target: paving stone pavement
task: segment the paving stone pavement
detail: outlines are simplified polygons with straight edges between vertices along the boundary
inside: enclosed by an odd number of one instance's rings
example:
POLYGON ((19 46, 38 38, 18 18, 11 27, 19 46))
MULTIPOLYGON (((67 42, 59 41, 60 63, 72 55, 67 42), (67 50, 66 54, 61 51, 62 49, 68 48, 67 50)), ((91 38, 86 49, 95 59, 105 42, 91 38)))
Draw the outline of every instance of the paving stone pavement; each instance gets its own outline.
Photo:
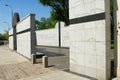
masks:
POLYGON ((33 64, 28 60, 23 57, 15 52, 11 50, 6 46, 0 46, 0 80, 90 80, 90 79, 76 75, 66 72, 58 70, 58 69, 52 67, 44 68, 43 67, 41 64, 33 64))
MULTIPOLYGON (((63 70, 69 69, 69 48, 60 48, 50 47, 46 47, 38 46, 37 48, 37 52, 43 53, 48 56, 48 65, 51 66, 52 66, 58 69, 63 70)), ((41 60, 39 59, 36 61, 41 62, 41 60)))
POLYGON ((28 60, 15 52, 10 50, 8 47, 4 46, 0 46, 0 80, 17 80, 23 78, 37 75, 42 74, 48 73, 56 70, 56 69, 51 67, 49 68, 43 68, 42 65, 38 64, 33 64, 28 60))
POLYGON ((120 78, 118 77, 113 79, 111 80, 120 80, 120 78))
POLYGON ((58 71, 60 70, 56 71, 50 73, 39 75, 26 78, 22 79, 19 80, 92 80, 90 79, 89 79, 82 77, 72 74, 62 71, 58 71))
POLYGON ((18 54, 15 54, 17 53, 11 50, 6 46, 0 46, 0 65, 12 64, 17 63, 28 61, 28 60, 24 58, 18 54))
POLYGON ((51 72, 56 70, 52 68, 43 68, 41 65, 37 64, 31 64, 31 62, 27 61, 25 62, 15 64, 11 64, 0 66, 0 80, 15 80, 23 78, 37 75, 42 74, 50 73, 51 72))

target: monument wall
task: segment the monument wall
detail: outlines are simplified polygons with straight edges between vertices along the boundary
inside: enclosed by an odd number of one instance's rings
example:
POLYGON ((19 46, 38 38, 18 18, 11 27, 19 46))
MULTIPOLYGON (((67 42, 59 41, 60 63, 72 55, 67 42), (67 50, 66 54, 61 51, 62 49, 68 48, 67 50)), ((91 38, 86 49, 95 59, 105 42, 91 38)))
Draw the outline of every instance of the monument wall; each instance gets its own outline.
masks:
POLYGON ((49 29, 45 30, 40 30, 36 31, 36 35, 37 45, 44 46, 59 46, 58 42, 59 44, 58 39, 58 29, 49 29))
POLYGON ((30 14, 27 16, 22 20, 17 23, 16 27, 17 41, 17 52, 26 57, 30 59, 31 58, 31 54, 35 53, 35 15, 34 14, 30 14))
POLYGON ((9 48, 13 50, 13 29, 12 27, 9 31, 9 48))
POLYGON ((69 47, 69 27, 64 25, 64 23, 62 22, 60 22, 60 28, 61 26, 60 30, 61 34, 60 35, 61 39, 59 39, 59 32, 58 23, 56 24, 55 28, 51 29, 43 30, 36 30, 35 32, 35 15, 33 14, 29 14, 29 15, 22 19, 21 21, 17 22, 16 23, 15 29, 16 33, 15 32, 13 36, 13 29, 12 27, 9 31, 9 46, 13 51, 15 46, 16 46, 16 47, 16 51, 22 55, 30 59, 31 58, 31 54, 34 54, 36 49, 35 50, 35 46, 46 46, 59 47, 59 40, 60 40, 61 47, 69 47), (16 35, 16 40, 15 38, 16 45, 15 44, 13 38, 14 35, 16 35))
POLYGON ((70 16, 69 14, 70 20, 70 69, 73 73, 74 72, 84 75, 95 78, 99 80, 109 80, 110 78, 110 4, 109 0, 69 0, 69 10, 70 16))
MULTIPOLYGON (((55 27, 56 28, 43 30, 38 30, 36 31, 36 35, 37 45, 42 46, 50 46, 59 47, 59 33, 58 28, 59 30, 58 25, 57 23, 55 27)), ((60 29, 61 33, 60 35, 61 37, 60 41, 61 39, 61 47, 69 47, 69 29, 71 29, 67 26, 64 26, 62 22, 61 24, 61 29, 60 27, 61 31, 60 29)))
POLYGON ((115 45, 115 55, 114 53, 115 61, 115 67, 114 68, 116 69, 117 73, 117 77, 120 77, 120 16, 119 18, 120 14, 120 0, 114 0, 114 26, 115 26, 114 30, 115 34, 114 37, 115 43, 114 41, 115 45))

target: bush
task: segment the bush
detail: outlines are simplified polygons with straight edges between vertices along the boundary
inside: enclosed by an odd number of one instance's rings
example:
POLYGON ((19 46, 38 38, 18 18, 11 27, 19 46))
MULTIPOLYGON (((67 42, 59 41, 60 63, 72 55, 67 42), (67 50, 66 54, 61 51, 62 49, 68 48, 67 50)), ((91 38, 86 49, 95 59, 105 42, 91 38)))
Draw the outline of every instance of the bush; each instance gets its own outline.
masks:
POLYGON ((114 49, 114 40, 112 40, 111 43, 111 49, 114 49))

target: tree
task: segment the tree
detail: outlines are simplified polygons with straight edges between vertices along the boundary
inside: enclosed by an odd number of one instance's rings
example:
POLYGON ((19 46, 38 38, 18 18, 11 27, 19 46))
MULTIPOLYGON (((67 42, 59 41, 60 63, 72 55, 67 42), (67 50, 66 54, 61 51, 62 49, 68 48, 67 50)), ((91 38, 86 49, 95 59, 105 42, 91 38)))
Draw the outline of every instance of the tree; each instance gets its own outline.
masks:
POLYGON ((69 1, 67 0, 39 0, 39 2, 45 6, 49 6, 52 7, 52 8, 55 13, 54 14, 54 18, 58 21, 62 21, 66 23, 66 25, 69 25, 69 1))
POLYGON ((8 40, 9 37, 8 32, 9 31, 5 31, 5 33, 3 34, 0 33, 0 40, 8 40))
POLYGON ((53 9, 52 9, 50 13, 50 17, 46 19, 48 20, 47 21, 48 25, 47 24, 48 28, 54 28, 57 22, 57 20, 56 20, 54 15, 55 13, 53 9))
POLYGON ((2 34, 0 32, 0 40, 4 39, 3 38, 2 34))
POLYGON ((8 32, 7 32, 3 34, 3 38, 4 40, 8 40, 9 36, 8 37, 8 32))
POLYGON ((38 30, 41 29, 39 30, 45 29, 54 28, 56 23, 58 22, 54 19, 53 13, 54 14, 53 10, 51 10, 50 14, 51 14, 49 18, 45 18, 43 17, 39 20, 41 21, 37 20, 35 21, 36 25, 36 29, 38 30))

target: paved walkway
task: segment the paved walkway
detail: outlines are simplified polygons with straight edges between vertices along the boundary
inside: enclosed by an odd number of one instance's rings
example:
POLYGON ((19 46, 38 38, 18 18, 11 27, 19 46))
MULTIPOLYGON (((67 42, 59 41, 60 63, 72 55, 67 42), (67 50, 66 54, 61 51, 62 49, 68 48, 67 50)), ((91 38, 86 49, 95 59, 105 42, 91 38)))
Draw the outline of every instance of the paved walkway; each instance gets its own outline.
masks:
POLYGON ((31 64, 31 62, 26 59, 18 54, 10 50, 5 46, 3 48, 3 46, 1 47, 0 45, 0 80, 89 80, 91 79, 84 78, 70 73, 62 71, 56 69, 51 67, 47 68, 43 68, 41 64, 31 64))
POLYGON ((0 65, 12 64, 17 63, 28 61, 28 60, 24 58, 18 54, 17 55, 14 51, 10 51, 10 49, 6 46, 0 46, 0 65))
MULTIPOLYGON (((52 66, 58 69, 63 70, 69 69, 69 49, 67 48, 62 48, 48 47, 44 47, 38 46, 36 50, 37 50, 37 52, 43 53, 48 56, 48 65, 51 66, 52 66)), ((39 59, 36 61, 41 62, 41 60, 39 59)))
POLYGON ((43 68, 42 65, 38 64, 31 64, 31 62, 25 58, 15 52, 10 50, 10 49, 5 46, 0 46, 0 80, 17 80, 23 78, 29 77, 42 74, 49 73, 55 71, 56 69, 49 67, 51 68, 43 68))
POLYGON ((60 71, 56 71, 46 74, 39 75, 26 78, 22 79, 19 80, 91 80, 86 78, 85 78, 72 74, 66 72, 60 71))
POLYGON ((114 80, 120 80, 120 78, 116 77, 118 78, 111 79, 114 80))

